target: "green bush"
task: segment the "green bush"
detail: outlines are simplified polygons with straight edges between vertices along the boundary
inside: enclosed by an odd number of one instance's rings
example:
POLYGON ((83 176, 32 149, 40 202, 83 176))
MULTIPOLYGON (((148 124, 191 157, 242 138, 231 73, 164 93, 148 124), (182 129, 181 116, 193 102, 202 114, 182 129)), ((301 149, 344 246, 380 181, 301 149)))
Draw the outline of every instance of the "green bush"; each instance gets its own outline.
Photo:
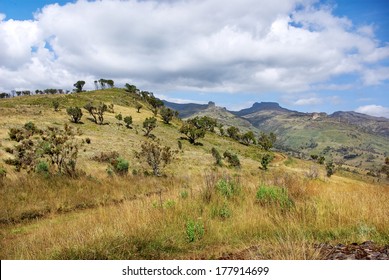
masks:
POLYGON ((203 223, 201 221, 197 221, 189 220, 186 224, 186 233, 188 242, 193 242, 201 239, 204 235, 205 231, 203 223))
POLYGON ((122 158, 117 158, 119 159, 114 160, 112 164, 113 167, 115 172, 116 173, 120 175, 124 175, 128 173, 129 166, 129 162, 126 160, 122 158))
POLYGON ((225 203, 220 207, 216 206, 212 208, 212 217, 216 217, 220 218, 224 220, 230 217, 231 217, 232 213, 231 209, 228 207, 227 203, 225 203))
POLYGON ((267 206, 274 205, 279 206, 283 209, 287 209, 291 208, 294 204, 293 200, 289 197, 287 189, 285 188, 275 186, 271 186, 261 185, 258 190, 256 194, 256 198, 258 202, 262 205, 267 206))
POLYGON ((180 196, 183 200, 184 199, 188 198, 188 191, 187 190, 183 190, 182 192, 181 190, 180 196))
POLYGON ((218 181, 216 185, 216 188, 224 197, 229 198, 239 193, 240 191, 240 187, 238 183, 230 179, 227 179, 223 178, 218 181))
POLYGON ((48 174, 49 172, 49 166, 47 162, 45 161, 40 161, 36 166, 36 173, 43 174, 48 174))
POLYGON ((82 110, 78 107, 70 107, 66 109, 67 113, 71 118, 71 121, 74 123, 79 123, 83 115, 82 110))
POLYGON ((219 152, 216 148, 213 147, 211 150, 212 156, 214 157, 215 161, 215 165, 220 166, 224 165, 222 163, 222 158, 219 152))
POLYGON ((230 166, 230 167, 234 167, 239 168, 241 167, 240 161, 237 155, 232 153, 228 151, 225 151, 223 155, 224 158, 226 158, 230 166))

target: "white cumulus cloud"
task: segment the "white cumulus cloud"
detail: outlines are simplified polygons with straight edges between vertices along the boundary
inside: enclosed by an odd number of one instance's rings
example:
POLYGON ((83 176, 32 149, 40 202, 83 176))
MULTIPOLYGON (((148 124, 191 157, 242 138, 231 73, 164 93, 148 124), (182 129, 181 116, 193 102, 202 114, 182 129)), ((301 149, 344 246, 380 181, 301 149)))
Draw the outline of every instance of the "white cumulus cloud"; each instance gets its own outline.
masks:
POLYGON ((57 87, 70 88, 75 81, 83 78, 92 89, 94 79, 103 78, 115 79, 116 84, 131 82, 142 88, 164 90, 190 90, 232 92, 247 91, 257 93, 269 91, 292 92, 310 91, 318 85, 333 84, 330 79, 346 74, 358 74, 361 84, 374 85, 389 80, 387 69, 377 66, 381 61, 389 58, 389 49, 374 38, 374 30, 369 26, 356 28, 349 19, 336 17, 328 6, 317 6, 313 0, 252 0, 230 1, 214 0, 138 1, 134 0, 124 1, 117 0, 81 1, 74 3, 48 5, 35 14, 35 20, 21 21, 0 17, 0 89, 57 87))
POLYGON ((389 108, 378 105, 367 105, 365 106, 361 106, 356 109, 355 112, 361 113, 369 115, 378 117, 382 117, 389 118, 389 108))

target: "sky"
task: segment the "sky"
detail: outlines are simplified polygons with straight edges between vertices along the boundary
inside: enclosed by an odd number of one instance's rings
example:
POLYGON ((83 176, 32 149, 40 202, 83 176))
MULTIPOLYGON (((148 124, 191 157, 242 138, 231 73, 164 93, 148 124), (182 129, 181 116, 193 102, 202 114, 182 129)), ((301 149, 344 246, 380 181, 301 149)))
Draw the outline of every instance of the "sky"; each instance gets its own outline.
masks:
POLYGON ((150 91, 160 98, 179 103, 195 102, 206 103, 211 100, 233 111, 249 107, 255 102, 268 101, 277 102, 284 107, 304 112, 314 112, 355 111, 376 116, 389 117, 389 0, 220 0, 112 0, 90 1, 0 0, 0 92, 9 92, 13 90, 31 90, 51 88, 73 89, 73 84, 80 79, 86 81, 85 89, 94 89, 93 81, 102 78, 114 80, 117 87, 121 87, 126 83, 134 84, 142 90, 150 91))

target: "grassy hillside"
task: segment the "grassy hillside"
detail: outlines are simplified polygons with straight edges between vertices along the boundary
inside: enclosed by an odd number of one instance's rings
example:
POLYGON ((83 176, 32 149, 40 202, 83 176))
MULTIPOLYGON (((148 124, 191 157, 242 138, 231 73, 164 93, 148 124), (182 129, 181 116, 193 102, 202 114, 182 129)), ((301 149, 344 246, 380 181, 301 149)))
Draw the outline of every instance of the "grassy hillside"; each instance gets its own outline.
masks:
POLYGON ((152 141, 143 136, 142 125, 144 119, 153 116, 149 106, 137 96, 120 89, 107 90, 68 95, 60 95, 21 97, 0 101, 0 165, 8 174, 0 179, 0 259, 243 259, 320 259, 325 257, 314 245, 326 242, 331 244, 373 241, 380 245, 389 244, 389 195, 388 180, 372 178, 343 171, 339 171, 329 178, 325 176, 324 166, 276 153, 268 171, 261 170, 259 160, 264 152, 256 146, 247 146, 210 132, 199 141, 201 145, 190 145, 179 132, 181 121, 175 118, 170 125, 164 124, 158 114, 157 128, 152 132, 161 144, 176 150, 175 159, 163 169, 163 177, 153 176, 147 163, 135 156, 145 141, 152 141), (8 138, 10 128, 18 128, 31 121, 41 128, 69 124, 83 132, 75 138, 80 142, 90 139, 90 144, 84 143, 79 150, 77 165, 80 175, 73 178, 62 175, 17 172, 3 161, 13 156, 8 152, 16 143, 8 138), (114 113, 105 113, 105 125, 98 125, 89 120, 88 113, 84 110, 81 124, 71 124, 65 109, 70 106, 82 106, 91 101, 114 104, 114 113), (129 173, 123 176, 107 172, 110 164, 96 161, 91 158, 116 150, 129 164, 129 173), (210 150, 214 147, 221 153, 227 150, 237 154, 241 163, 241 169, 231 168, 224 159, 222 167, 216 166, 210 150), (114 117, 119 113, 133 118, 133 129, 127 128, 114 117), (55 112, 51 103, 55 100, 60 101, 60 110, 55 112), (138 114, 135 106, 136 101, 142 103, 143 107, 138 114), (181 150, 178 141, 183 145, 181 150))

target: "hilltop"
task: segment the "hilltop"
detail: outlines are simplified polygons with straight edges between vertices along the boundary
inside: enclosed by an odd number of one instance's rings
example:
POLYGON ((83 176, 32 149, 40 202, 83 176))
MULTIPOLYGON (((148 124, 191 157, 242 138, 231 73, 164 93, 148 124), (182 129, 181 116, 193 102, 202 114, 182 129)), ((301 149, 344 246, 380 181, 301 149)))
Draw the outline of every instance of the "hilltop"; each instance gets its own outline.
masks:
MULTIPOLYGON (((346 244, 371 240, 380 248, 389 243, 388 213, 389 197, 388 180, 382 176, 373 177, 355 173, 337 167, 334 174, 328 178, 326 167, 312 160, 300 159, 280 151, 265 150, 258 145, 244 143, 221 134, 219 126, 191 145, 180 129, 186 121, 175 117, 167 125, 163 120, 160 109, 156 117, 150 101, 138 94, 115 88, 73 94, 26 96, 0 100, 0 231, 0 259, 322 259, 327 257, 318 249, 317 244, 346 244), (54 163, 39 164, 29 171, 22 169, 18 172, 13 165, 5 164, 18 155, 21 143, 42 144, 38 156, 45 160, 50 149, 45 141, 60 134, 47 136, 48 131, 60 131, 65 127, 71 127, 76 133, 68 138, 77 146, 78 155, 75 162, 77 172, 72 176, 51 172, 54 163), (155 176, 146 159, 140 155, 145 142, 168 148, 172 153, 171 161, 161 168, 161 176, 155 176), (98 125, 83 107, 89 103, 97 105, 104 102, 110 109, 104 113, 103 125, 98 125), (79 124, 71 122, 66 110, 75 106, 80 107, 83 115, 79 124), (149 137, 144 136, 143 124, 146 119, 154 117, 157 125, 149 137), (11 129, 24 131, 31 142, 17 142, 11 139, 11 129), (224 152, 235 155, 239 159, 240 167, 231 166, 224 152), (118 118, 132 116, 131 129, 118 118), (214 148, 220 153, 221 165, 215 164, 214 148), (269 165, 264 169, 262 160, 266 154, 271 158, 269 165), (120 173, 116 168, 119 161, 123 172, 127 163, 128 171, 120 173), (60 104, 57 111, 53 108, 54 100, 60 104)), ((256 129, 252 121, 262 112, 255 111, 240 116, 210 103, 191 111, 193 116, 215 115, 226 127, 230 124, 239 126, 242 132, 256 129)), ((282 110, 283 116, 273 115, 274 120, 291 118, 295 113, 282 110)), ((280 110, 274 106, 262 111, 280 110)), ((283 131, 273 126, 275 133, 283 131)))

